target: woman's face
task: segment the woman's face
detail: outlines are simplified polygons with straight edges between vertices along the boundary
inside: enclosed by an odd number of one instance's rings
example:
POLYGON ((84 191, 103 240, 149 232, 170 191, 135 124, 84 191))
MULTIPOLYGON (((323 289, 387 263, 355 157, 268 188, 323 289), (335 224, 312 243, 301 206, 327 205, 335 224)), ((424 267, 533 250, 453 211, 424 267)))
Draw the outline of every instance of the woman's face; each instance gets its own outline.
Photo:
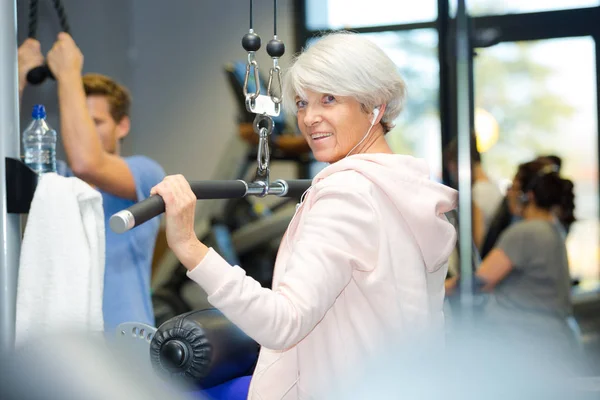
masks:
POLYGON ((523 208, 523 204, 519 199, 522 194, 522 188, 520 182, 515 175, 512 184, 508 189, 506 193, 509 210, 512 215, 518 216, 522 216, 523 208))
POLYGON ((319 93, 307 90, 305 98, 296 97, 298 124, 300 130, 307 141, 317 161, 332 163, 343 158, 364 138, 370 127, 372 115, 364 111, 360 103, 352 97, 336 96, 324 93, 319 93))

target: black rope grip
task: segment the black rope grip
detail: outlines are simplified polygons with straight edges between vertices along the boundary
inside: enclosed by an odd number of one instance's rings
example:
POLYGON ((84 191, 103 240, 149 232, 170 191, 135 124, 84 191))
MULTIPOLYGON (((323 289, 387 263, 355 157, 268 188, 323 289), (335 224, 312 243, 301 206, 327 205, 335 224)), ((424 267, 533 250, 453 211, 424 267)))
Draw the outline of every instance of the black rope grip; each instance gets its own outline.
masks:
MULTIPOLYGON (((30 84, 37 85, 41 84, 48 78, 55 79, 47 64, 45 64, 31 69, 27 74, 27 80, 30 84)), ((38 0, 30 0, 29 7, 29 14, 28 37, 31 38, 36 38, 38 23, 38 0)), ((62 31, 70 34, 70 29, 64 7, 61 0, 52 0, 54 8, 58 17, 60 26, 62 31)))

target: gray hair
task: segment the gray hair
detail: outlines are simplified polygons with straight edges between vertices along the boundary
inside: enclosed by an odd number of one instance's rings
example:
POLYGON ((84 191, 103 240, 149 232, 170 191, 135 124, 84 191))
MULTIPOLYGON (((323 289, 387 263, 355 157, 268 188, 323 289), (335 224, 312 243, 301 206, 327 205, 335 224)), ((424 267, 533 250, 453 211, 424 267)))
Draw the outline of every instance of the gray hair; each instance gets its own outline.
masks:
POLYGON ((295 96, 305 97, 305 90, 334 95, 353 97, 362 104, 366 112, 382 104, 387 104, 381 122, 386 133, 393 128, 393 122, 402 110, 406 95, 406 85, 393 61, 373 42, 359 34, 343 31, 325 35, 314 44, 295 57, 284 78, 283 93, 283 102, 288 112, 296 114, 295 96))

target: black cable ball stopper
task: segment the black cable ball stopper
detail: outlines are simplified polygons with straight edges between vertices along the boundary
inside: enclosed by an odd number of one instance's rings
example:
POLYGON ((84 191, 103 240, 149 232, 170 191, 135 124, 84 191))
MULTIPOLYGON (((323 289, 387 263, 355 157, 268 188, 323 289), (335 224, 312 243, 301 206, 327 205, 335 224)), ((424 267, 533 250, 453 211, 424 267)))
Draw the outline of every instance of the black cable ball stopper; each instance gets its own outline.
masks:
POLYGON ((268 53, 270 57, 274 57, 279 58, 283 56, 285 52, 285 47, 284 43, 280 40, 276 39, 273 39, 268 42, 267 47, 267 53, 268 53))
POLYGON ((249 32, 243 36, 242 43, 243 48, 250 53, 251 51, 255 52, 259 50, 261 46, 261 41, 260 36, 254 33, 249 32))

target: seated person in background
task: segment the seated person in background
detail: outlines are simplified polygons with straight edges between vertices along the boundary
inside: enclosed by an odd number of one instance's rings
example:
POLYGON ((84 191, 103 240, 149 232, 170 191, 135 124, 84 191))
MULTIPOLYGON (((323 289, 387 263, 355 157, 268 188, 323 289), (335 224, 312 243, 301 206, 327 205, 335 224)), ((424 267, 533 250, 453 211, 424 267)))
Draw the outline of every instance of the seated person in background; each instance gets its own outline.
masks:
MULTIPOLYGON (((497 184, 491 180, 485 172, 481 163, 481 157, 476 146, 476 138, 472 135, 471 140, 470 152, 472 167, 472 203, 473 201, 472 229, 474 242, 477 248, 481 249, 482 244, 496 210, 502 201, 502 194, 497 184)), ((456 138, 448 144, 445 153, 445 157, 447 161, 447 167, 453 188, 458 186, 458 143, 456 138)))
MULTIPOLYGON (((502 233, 496 245, 484 259, 475 273, 475 286, 484 291, 493 291, 493 299, 484 310, 483 319, 493 327, 492 331, 508 338, 533 340, 541 346, 547 346, 557 353, 572 357, 576 348, 574 335, 568 322, 572 315, 572 307, 570 295, 571 287, 564 228, 552 211, 558 206, 572 214, 575 206, 572 182, 559 176, 553 167, 538 161, 521 164, 506 197, 512 215, 523 217, 520 221, 514 223, 502 233)), ((450 293, 456 285, 456 277, 446 281, 450 293)))
MULTIPOLYGON (((154 317, 150 289, 151 262, 159 225, 158 218, 119 236, 107 228, 110 216, 149 196, 151 188, 163 179, 164 171, 155 161, 143 156, 121 157, 120 152, 120 141, 130 132, 130 96, 128 90, 104 75, 90 74, 82 76, 83 56, 71 37, 65 33, 60 33, 57 40, 47 56, 47 63, 57 82, 60 113, 60 135, 66 153, 68 166, 63 162, 57 162, 57 173, 66 176, 76 176, 99 190, 102 195, 105 221, 106 247, 103 311, 106 332, 113 332, 118 324, 125 322, 139 322, 154 325, 154 317)), ((21 94, 26 84, 26 75, 31 68, 41 65, 44 59, 39 42, 30 38, 19 47, 19 84, 21 94)))
POLYGON ((428 337, 427 348, 441 346, 444 340, 443 292, 448 258, 455 244, 456 232, 443 214, 456 207, 456 190, 429 180, 429 169, 424 161, 408 156, 393 154, 385 138, 404 103, 406 86, 394 63, 376 44, 359 34, 335 33, 323 37, 298 56, 284 79, 284 99, 287 109, 296 112, 299 128, 318 161, 329 163, 313 180, 313 186, 306 193, 281 242, 274 269, 272 290, 263 287, 238 267, 232 267, 219 255, 198 240, 193 229, 196 198, 186 180, 180 176, 169 176, 151 191, 164 199, 166 206, 166 234, 169 246, 188 270, 188 276, 204 288, 211 304, 262 346, 251 384, 249 399, 272 399, 328 398, 327 394, 351 383, 379 354, 395 344, 405 344, 428 337))
MULTIPOLYGON (((509 209, 508 202, 505 196, 497 209, 493 217, 482 245, 480 253, 483 259, 495 245, 502 232, 511 224, 521 218, 520 216, 512 215, 509 209)), ((563 210, 559 207, 553 211, 563 226, 567 234, 572 224, 575 220, 573 213, 568 210, 563 210)), ((535 159, 538 163, 534 165, 543 166, 550 165, 554 166, 556 172, 560 173, 562 162, 561 158, 555 155, 548 155, 546 156, 540 156, 535 159)))

